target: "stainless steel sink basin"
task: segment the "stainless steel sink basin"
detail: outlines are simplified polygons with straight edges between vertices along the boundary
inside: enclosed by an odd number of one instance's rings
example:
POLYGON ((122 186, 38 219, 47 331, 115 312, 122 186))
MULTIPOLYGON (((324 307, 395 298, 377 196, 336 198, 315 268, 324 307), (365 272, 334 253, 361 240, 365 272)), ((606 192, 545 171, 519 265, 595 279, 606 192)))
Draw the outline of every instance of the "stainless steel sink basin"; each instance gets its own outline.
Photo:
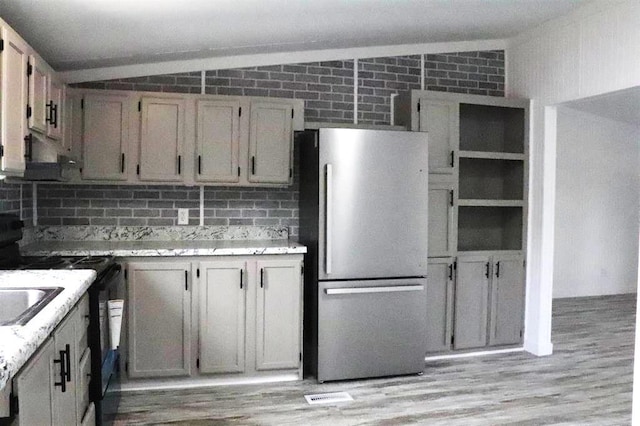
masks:
POLYGON ((24 325, 31 319, 62 291, 63 287, 35 288, 28 288, 0 288, 0 326, 15 325, 24 325))

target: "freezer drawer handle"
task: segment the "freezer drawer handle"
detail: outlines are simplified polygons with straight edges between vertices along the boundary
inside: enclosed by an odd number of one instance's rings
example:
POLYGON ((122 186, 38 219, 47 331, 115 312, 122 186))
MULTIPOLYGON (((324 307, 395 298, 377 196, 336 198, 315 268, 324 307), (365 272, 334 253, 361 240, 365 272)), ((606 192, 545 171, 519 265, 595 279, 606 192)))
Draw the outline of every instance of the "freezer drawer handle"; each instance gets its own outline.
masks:
POLYGON ((349 294, 359 294, 382 293, 404 292, 421 291, 425 290, 423 285, 406 285, 404 286, 392 286, 370 287, 361 287, 341 288, 337 288, 325 289, 325 293, 328 295, 349 294))
POLYGON ((331 232, 333 220, 332 215, 332 179, 332 164, 326 164, 326 195, 325 210, 326 208, 325 216, 326 220, 325 239, 325 268, 326 274, 332 274, 332 251, 331 232))

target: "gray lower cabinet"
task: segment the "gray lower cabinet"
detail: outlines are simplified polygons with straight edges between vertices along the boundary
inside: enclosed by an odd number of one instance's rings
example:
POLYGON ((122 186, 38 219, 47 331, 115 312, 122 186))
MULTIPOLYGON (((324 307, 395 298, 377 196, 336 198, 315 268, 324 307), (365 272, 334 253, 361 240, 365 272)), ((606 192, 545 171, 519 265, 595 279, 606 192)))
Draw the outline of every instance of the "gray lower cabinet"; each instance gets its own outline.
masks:
POLYGON ((462 255, 458 257, 455 291, 454 349, 464 349, 520 343, 522 338, 524 305, 524 271, 523 256, 516 254, 496 254, 492 255, 462 255))
POLYGON ((53 362, 55 351, 53 339, 49 339, 22 369, 19 375, 15 378, 13 382, 18 394, 18 410, 19 414, 14 425, 48 425, 53 424, 53 388, 54 379, 53 374, 53 362))
POLYGON ((454 347, 454 349, 465 349, 486 346, 487 342, 487 329, 489 285, 491 276, 489 256, 458 256, 457 273, 455 289, 454 347))
POLYGON ((491 345, 502 345, 519 343, 522 339, 524 310, 525 285, 523 257, 518 255, 508 256, 493 256, 493 273, 491 299, 491 316, 489 340, 491 345))
POLYGON ((259 260, 256 265, 260 283, 257 288, 256 307, 256 370, 294 369, 299 367, 301 360, 301 290, 302 286, 301 263, 295 260, 259 260))
POLYGON ((451 341, 453 334, 454 273, 454 258, 430 258, 428 262, 427 299, 427 353, 433 353, 449 351, 451 348, 451 341))
POLYGON ((127 273, 129 282, 128 293, 128 304, 129 348, 128 371, 130 377, 186 376, 190 374, 191 302, 191 264, 187 262, 141 262, 128 262, 127 273))
POLYGON ((77 356, 79 352, 89 354, 86 344, 86 323, 84 319, 85 310, 89 307, 86 294, 77 305, 59 325, 49 338, 13 379, 13 387, 18 399, 18 415, 12 425, 55 425, 66 426, 80 424, 95 424, 95 417, 86 416, 88 401, 78 403, 78 394, 88 394, 88 387, 90 378, 86 377, 81 380, 83 372, 81 363, 77 356))
POLYGON ((193 257, 180 261, 160 258, 153 261, 137 260, 127 261, 128 309, 128 378, 180 376, 198 377, 225 374, 251 376, 275 370, 301 374, 302 310, 302 255, 276 255, 272 256, 227 256, 193 257), (193 314, 194 322, 189 321, 193 314))
POLYGON ((225 260, 201 262, 199 266, 201 279, 199 293, 199 331, 200 353, 199 372, 204 373, 239 373, 245 371, 245 343, 247 275, 247 260, 225 260))
POLYGON ((200 276, 199 325, 199 373, 249 373, 267 370, 298 369, 300 365, 301 341, 301 304, 302 292, 301 257, 281 257, 262 260, 256 257, 238 258, 221 258, 198 263, 200 276))

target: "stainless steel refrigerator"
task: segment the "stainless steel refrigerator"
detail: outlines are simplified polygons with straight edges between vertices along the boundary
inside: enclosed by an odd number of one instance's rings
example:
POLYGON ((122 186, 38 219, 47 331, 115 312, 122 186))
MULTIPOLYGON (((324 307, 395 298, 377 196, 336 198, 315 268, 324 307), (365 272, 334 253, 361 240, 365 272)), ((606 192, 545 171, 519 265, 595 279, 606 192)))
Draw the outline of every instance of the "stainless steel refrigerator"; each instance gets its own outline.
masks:
POLYGON ((300 241, 309 248, 305 263, 305 371, 321 381, 336 380, 418 373, 423 372, 426 347, 426 316, 428 193, 428 154, 427 133, 336 128, 322 128, 299 133, 296 140, 300 153, 300 241))

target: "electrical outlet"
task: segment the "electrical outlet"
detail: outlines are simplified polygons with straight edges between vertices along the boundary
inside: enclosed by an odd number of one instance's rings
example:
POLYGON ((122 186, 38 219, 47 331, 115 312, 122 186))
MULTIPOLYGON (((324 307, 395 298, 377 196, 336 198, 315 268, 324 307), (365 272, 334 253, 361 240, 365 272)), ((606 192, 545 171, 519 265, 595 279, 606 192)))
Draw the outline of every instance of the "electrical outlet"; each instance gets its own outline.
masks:
POLYGON ((187 225, 189 221, 189 209, 185 208, 179 208, 178 211, 178 225, 187 225))

